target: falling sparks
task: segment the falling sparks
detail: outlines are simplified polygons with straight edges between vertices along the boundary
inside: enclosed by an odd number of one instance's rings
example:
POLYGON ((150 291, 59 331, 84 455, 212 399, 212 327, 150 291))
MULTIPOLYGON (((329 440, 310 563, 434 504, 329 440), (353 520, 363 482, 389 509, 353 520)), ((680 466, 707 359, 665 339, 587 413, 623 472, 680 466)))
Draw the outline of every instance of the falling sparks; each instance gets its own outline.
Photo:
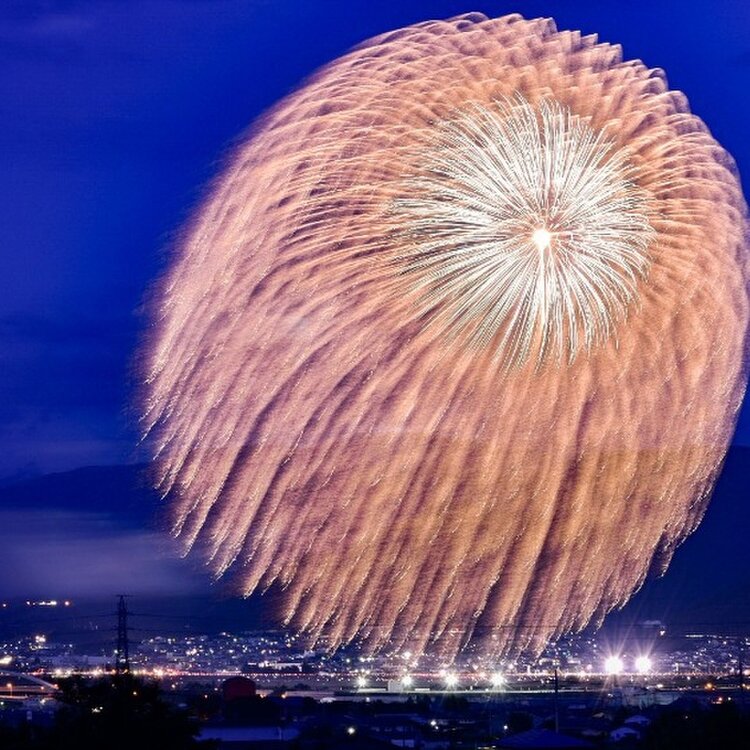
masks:
POLYGON ((585 626, 626 602, 652 568, 664 569, 675 549, 701 520, 744 392, 748 310, 746 209, 732 161, 659 73, 620 58, 620 50, 574 32, 558 32, 550 20, 474 15, 430 22, 372 39, 323 70, 267 114, 236 153, 195 218, 156 294, 159 302, 146 364, 143 428, 154 444, 158 485, 171 504, 175 535, 243 594, 274 589, 282 621, 331 646, 356 640, 370 651, 384 646, 454 655, 470 642, 495 656, 540 649, 546 640, 585 626))

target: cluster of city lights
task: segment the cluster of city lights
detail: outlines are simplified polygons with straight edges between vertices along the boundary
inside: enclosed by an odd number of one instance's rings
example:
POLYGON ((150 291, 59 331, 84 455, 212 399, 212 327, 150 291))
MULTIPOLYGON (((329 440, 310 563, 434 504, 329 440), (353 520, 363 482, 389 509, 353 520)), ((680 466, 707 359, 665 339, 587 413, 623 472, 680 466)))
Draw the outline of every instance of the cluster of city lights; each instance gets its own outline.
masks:
MULTIPOLYGON (((612 655, 607 658, 604 663, 604 670, 606 674, 614 676, 618 675, 626 671, 625 668, 626 666, 624 661, 620 656, 612 655)), ((635 672, 639 674, 647 674, 651 672, 652 668, 652 660, 647 656, 643 655, 637 657, 634 661, 635 672)))
MULTIPOLYGON (((604 662, 604 675, 615 676, 626 673, 646 675, 652 672, 653 664, 651 658, 645 655, 637 656, 633 661, 633 670, 629 671, 623 657, 614 654, 607 657, 604 662)), ((440 677, 446 689, 451 690, 459 688, 460 684, 459 676, 454 670, 440 670, 440 677)), ((487 680, 493 690, 501 690, 507 686, 507 676, 501 672, 497 671, 487 675, 482 674, 487 680)), ((398 681, 402 689, 407 690, 415 687, 414 677, 409 673, 404 673, 398 681)), ((367 689, 369 684, 366 674, 361 674, 356 677, 356 685, 358 689, 367 689)))
MULTIPOLYGON (((440 674, 444 685, 446 689, 451 690, 457 689, 460 684, 459 676, 456 672, 448 670, 442 670, 440 674)), ((494 672, 489 677, 489 681, 492 689, 498 690, 504 688, 508 682, 505 675, 499 672, 494 672)), ((414 687, 414 679, 412 675, 407 673, 402 676, 400 680, 400 684, 403 689, 409 689, 414 687)), ((367 683, 363 677, 357 678, 357 686, 361 688, 366 687, 367 683)))

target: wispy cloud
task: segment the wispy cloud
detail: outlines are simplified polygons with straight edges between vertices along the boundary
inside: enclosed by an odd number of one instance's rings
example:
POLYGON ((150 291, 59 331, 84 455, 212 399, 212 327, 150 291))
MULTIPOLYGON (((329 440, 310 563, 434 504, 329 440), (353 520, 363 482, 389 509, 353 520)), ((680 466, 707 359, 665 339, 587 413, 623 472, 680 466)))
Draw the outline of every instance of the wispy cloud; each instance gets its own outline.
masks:
POLYGON ((178 594, 194 592, 198 589, 198 578, 192 571, 189 563, 180 559, 170 537, 154 531, 121 530, 107 514, 75 513, 63 511, 2 510, 0 514, 0 571, 7 572, 0 577, 0 595, 7 597, 47 596, 52 597, 71 597, 94 596, 122 590, 142 594, 178 594))

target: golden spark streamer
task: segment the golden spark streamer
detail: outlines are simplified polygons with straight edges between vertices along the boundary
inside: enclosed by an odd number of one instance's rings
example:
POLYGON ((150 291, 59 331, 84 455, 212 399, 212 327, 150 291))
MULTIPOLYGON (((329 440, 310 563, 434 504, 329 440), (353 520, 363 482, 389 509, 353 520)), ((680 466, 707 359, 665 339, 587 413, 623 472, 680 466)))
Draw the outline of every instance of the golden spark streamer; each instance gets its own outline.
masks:
POLYGON ((143 427, 155 442, 160 488, 171 500, 176 535, 245 594, 274 587, 283 591, 283 618, 315 641, 438 650, 449 657, 471 642, 495 655, 538 649, 548 640, 596 621, 628 600, 653 566, 663 568, 703 515, 744 392, 748 315, 747 212, 733 163, 660 72, 621 59, 620 49, 574 32, 558 32, 551 20, 471 15, 404 28, 371 40, 327 67, 265 116, 242 144, 197 214, 161 284, 147 364, 143 427))

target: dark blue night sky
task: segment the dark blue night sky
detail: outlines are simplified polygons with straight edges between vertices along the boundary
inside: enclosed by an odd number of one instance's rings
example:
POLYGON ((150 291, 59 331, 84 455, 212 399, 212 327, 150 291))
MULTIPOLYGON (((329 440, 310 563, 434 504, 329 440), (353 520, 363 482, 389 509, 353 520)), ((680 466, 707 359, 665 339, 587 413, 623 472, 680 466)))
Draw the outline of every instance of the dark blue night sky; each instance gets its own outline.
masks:
MULTIPOLYGON (((513 12, 554 17, 559 27, 599 34, 601 40, 622 44, 626 56, 666 70, 671 87, 683 90, 719 142, 735 157, 741 174, 750 175, 750 86, 750 5, 742 0, 563 0, 499 2, 456 0, 48 0, 5 0, 0 7, 0 264, 3 292, 0 296, 0 480, 83 466, 137 461, 136 430, 129 408, 135 389, 136 350, 147 321, 140 311, 150 281, 160 272, 173 235, 186 218, 229 147, 258 114, 294 88, 315 69, 370 36, 415 22, 478 9, 493 17, 513 12)), ((735 438, 736 445, 750 445, 750 406, 745 405, 735 438)))
MULTIPOLYGON (((750 7, 741 1, 609 2, 464 2, 447 0, 380 2, 325 0, 82 0, 78 2, 26 2, 4 2, 0 17, 1 194, 0 257, 3 286, 0 311, 3 362, 0 371, 0 477, 132 460, 136 433, 127 411, 135 382, 131 376, 138 333, 146 322, 137 313, 148 284, 161 266, 171 235, 187 216, 229 145, 261 111, 292 89, 313 70, 369 36, 416 21, 477 9, 494 16, 518 10, 527 16, 552 15, 561 27, 599 33, 602 40, 622 43, 626 55, 666 69, 671 86, 685 91, 694 109, 737 160, 741 173, 750 172, 750 144, 746 136, 750 113, 750 7)), ((750 445, 750 409, 746 408, 734 441, 750 445)))

